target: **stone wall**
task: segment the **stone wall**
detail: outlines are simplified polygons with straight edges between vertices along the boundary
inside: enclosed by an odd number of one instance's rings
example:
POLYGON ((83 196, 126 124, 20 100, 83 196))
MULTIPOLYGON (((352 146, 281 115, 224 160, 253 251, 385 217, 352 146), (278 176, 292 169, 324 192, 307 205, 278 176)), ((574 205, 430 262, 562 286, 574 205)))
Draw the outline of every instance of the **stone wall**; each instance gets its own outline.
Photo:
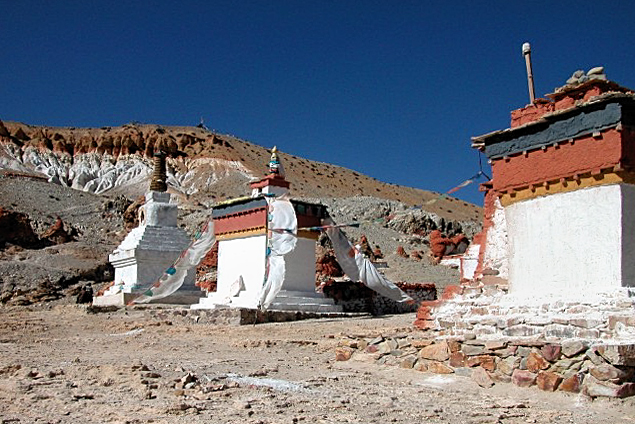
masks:
POLYGON ((413 312, 417 310, 421 302, 434 300, 437 296, 436 288, 434 284, 426 283, 396 283, 400 288, 416 301, 411 304, 396 302, 377 293, 367 287, 361 283, 348 281, 335 281, 331 280, 323 285, 323 292, 325 297, 334 299, 336 305, 342 306, 344 312, 366 312, 375 315, 393 314, 413 312))
POLYGON ((421 302, 415 323, 418 328, 440 331, 446 335, 476 334, 477 336, 492 340, 509 337, 522 337, 552 341, 572 338, 598 343, 607 341, 623 343, 635 342, 635 297, 630 297, 631 290, 624 288, 602 293, 580 292, 577 299, 562 300, 557 298, 540 297, 540 293, 535 293, 533 297, 521 297, 509 295, 503 288, 488 285, 479 287, 459 286, 447 286, 441 300, 421 302))
POLYGON ((496 340, 485 340, 473 334, 465 334, 461 336, 443 337, 429 333, 420 335, 406 334, 395 334, 390 336, 346 338, 341 340, 336 351, 336 359, 341 361, 354 359, 438 374, 454 374, 469 377, 483 387, 490 387, 497 383, 512 383, 521 387, 535 386, 544 391, 560 391, 585 394, 591 397, 610 397, 621 398, 635 395, 635 344, 593 344, 578 340, 570 340, 554 343, 523 338, 503 338, 496 340))

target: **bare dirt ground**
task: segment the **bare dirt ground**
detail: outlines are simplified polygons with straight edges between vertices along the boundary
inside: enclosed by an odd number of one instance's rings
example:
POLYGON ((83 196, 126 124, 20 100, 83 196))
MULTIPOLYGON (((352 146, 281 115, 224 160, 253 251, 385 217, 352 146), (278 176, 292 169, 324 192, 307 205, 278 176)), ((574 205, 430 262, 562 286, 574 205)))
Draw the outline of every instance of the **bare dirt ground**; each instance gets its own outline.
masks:
POLYGON ((199 423, 387 423, 553 423, 635 422, 635 401, 589 400, 583 397, 557 393, 548 394, 535 389, 521 389, 509 384, 499 384, 485 390, 466 377, 438 375, 356 361, 335 362, 334 349, 343 335, 375 335, 387 332, 412 332, 413 314, 375 318, 365 317, 317 320, 235 327, 200 324, 179 315, 180 309, 168 310, 161 320, 150 310, 131 309, 95 315, 76 305, 0 307, 0 422, 41 423, 199 423))

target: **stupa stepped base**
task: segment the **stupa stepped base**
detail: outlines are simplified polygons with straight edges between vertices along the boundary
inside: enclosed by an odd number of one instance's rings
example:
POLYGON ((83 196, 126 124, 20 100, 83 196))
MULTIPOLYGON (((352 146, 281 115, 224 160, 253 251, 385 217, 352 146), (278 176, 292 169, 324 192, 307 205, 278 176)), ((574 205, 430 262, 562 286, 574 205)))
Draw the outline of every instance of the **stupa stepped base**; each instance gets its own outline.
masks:
POLYGON ((323 297, 323 296, 317 293, 298 291, 290 291, 282 290, 276 297, 268 309, 274 310, 293 311, 327 312, 342 312, 343 310, 342 306, 335 304, 333 299, 323 297))
MULTIPOLYGON (((197 303, 205 295, 203 291, 196 289, 198 290, 180 290, 167 297, 152 301, 149 303, 158 304, 185 305, 192 305, 197 303)), ((138 296, 139 292, 129 292, 120 291, 117 293, 110 293, 106 292, 103 296, 95 296, 93 299, 93 306, 102 307, 115 306, 122 307, 127 305, 138 296)))
MULTIPOLYGON (((317 293, 301 291, 292 291, 282 290, 267 309, 274 311, 292 311, 305 312, 328 313, 339 313, 343 312, 342 307, 334 303, 333 299, 326 298, 317 293)), ((228 298, 216 293, 200 300, 198 304, 192 305, 192 309, 242 308, 249 309, 256 309, 258 300, 253 294, 242 292, 239 296, 228 298)))

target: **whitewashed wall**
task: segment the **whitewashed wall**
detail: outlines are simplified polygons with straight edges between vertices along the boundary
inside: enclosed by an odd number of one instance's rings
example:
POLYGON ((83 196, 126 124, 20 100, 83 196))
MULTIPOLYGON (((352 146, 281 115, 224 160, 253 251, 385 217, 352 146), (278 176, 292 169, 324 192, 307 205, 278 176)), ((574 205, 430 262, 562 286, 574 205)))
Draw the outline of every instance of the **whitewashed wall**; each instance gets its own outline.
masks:
MULTIPOLYGON (((622 286, 622 185, 606 185, 542 197, 516 203, 505 208, 510 247, 509 271, 510 292, 514 294, 525 294, 530 297, 552 294, 577 297, 587 292, 608 290, 622 286)), ((625 246, 633 247, 632 237, 634 224, 628 223, 631 239, 625 246)), ((633 189, 628 187, 629 204, 633 203, 633 189)), ((633 265, 629 264, 628 274, 633 276, 633 265)))
POLYGON ((622 184, 622 207, 623 211, 622 220, 622 255, 623 259, 622 266, 622 285, 626 287, 635 287, 635 186, 628 184, 622 184))
POLYGON ((505 212, 498 198, 495 201, 495 211, 492 220, 492 226, 487 230, 486 241, 486 246, 483 259, 484 263, 484 268, 489 268, 500 271, 498 276, 504 279, 509 278, 509 247, 506 216, 505 212))
POLYGON ((264 235, 220 241, 218 253, 218 269, 217 292, 219 297, 226 297, 231 286, 241 275, 244 281, 246 292, 240 296, 248 295, 257 301, 262 286, 265 273, 266 243, 266 239, 265 235, 264 235))
POLYGON ((285 257, 286 273, 282 290, 301 291, 315 293, 315 273, 316 265, 315 240, 302 238, 298 238, 295 249, 285 257))

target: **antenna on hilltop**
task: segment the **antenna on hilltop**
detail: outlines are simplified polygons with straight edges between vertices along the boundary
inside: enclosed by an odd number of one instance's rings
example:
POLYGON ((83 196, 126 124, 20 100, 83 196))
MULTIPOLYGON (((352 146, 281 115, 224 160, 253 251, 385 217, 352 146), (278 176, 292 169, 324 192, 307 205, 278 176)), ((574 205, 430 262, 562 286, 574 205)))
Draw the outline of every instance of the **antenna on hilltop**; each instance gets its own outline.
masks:
POLYGON ((209 131, 209 129, 205 126, 203 117, 200 118, 200 123, 195 127, 200 128, 201 128, 207 131, 209 131))
POLYGON ((530 103, 533 104, 535 99, 535 91, 534 86, 532 69, 531 60, 531 48, 529 43, 525 42, 522 46, 522 53, 525 58, 527 74, 530 103))

